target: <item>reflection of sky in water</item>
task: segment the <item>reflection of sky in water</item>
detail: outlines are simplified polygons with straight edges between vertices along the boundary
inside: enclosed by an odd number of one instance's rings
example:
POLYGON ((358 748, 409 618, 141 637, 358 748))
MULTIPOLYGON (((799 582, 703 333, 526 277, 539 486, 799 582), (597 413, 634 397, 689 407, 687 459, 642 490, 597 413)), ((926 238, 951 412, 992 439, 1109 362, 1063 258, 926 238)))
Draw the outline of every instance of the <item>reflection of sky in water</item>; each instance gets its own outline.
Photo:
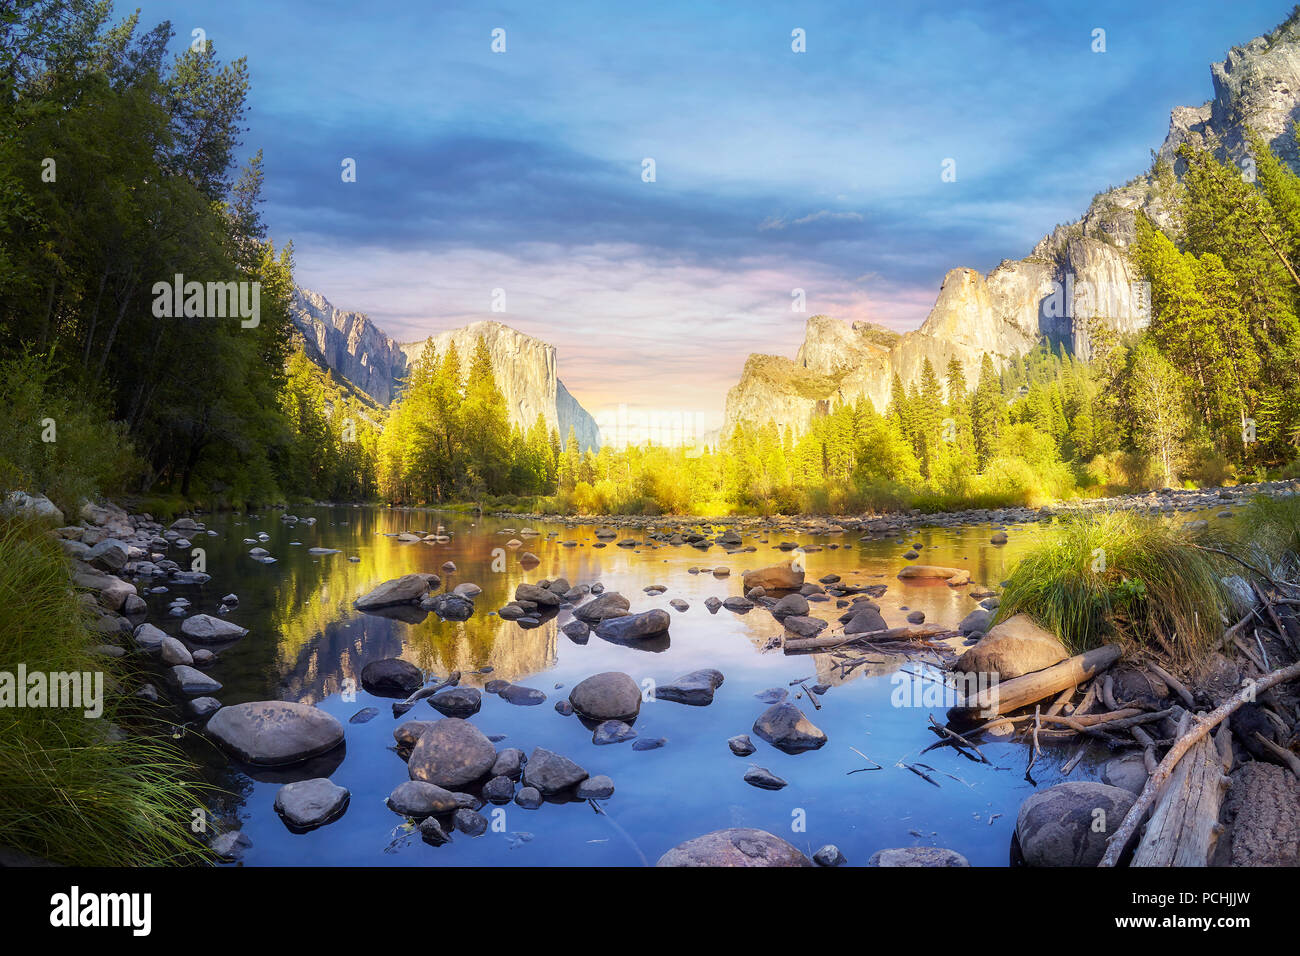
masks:
MULTIPOLYGON (((241 602, 229 617, 252 631, 209 670, 223 684, 222 703, 274 698, 314 702, 345 723, 346 748, 302 770, 219 774, 222 784, 243 794, 242 827, 253 843, 246 864, 637 865, 696 835, 733 825, 766 828, 808 852, 833 842, 857 865, 881 848, 922 844, 952 847, 978 865, 1004 865, 1017 806, 1032 789, 1023 778, 1026 755, 1018 745, 994 741, 982 748, 1001 770, 971 762, 948 747, 917 757, 936 738, 926 728, 928 712, 942 720, 943 708, 892 706, 894 660, 858 668, 841 684, 836 657, 760 651, 782 629, 766 611, 708 613, 703 599, 740 594, 740 572, 788 558, 774 546, 784 540, 824 547, 807 555, 809 582, 835 572, 850 584, 889 584, 880 604, 889 624, 903 624, 907 607, 952 625, 977 605, 964 589, 895 580, 907 544, 921 542, 923 562, 969 568, 974 583, 997 586, 1037 528, 1012 528, 1009 546, 991 547, 988 527, 922 530, 903 539, 859 542, 856 536, 744 535, 757 553, 726 555, 719 547, 595 548, 594 529, 544 526, 517 551, 505 550, 505 572, 492 572, 494 555, 524 523, 370 509, 318 508, 316 526, 286 525, 275 516, 214 516, 207 562, 214 581, 192 599, 195 611, 214 611, 220 596, 234 590, 241 602), (459 668, 466 686, 501 678, 543 690, 549 699, 537 707, 516 706, 487 693, 473 722, 486 733, 506 735, 497 747, 546 747, 614 780, 617 790, 600 815, 585 803, 504 808, 504 831, 473 839, 457 833, 449 845, 436 849, 397 829, 403 820, 384 806, 386 795, 408 775, 393 747, 391 702, 360 690, 360 670, 371 660, 399 655, 440 678, 459 668), (558 576, 623 592, 636 612, 684 598, 691 608, 673 615, 669 641, 652 652, 596 638, 577 645, 559 631, 568 611, 530 631, 490 614, 512 598, 517 583, 558 576), (704 666, 720 669, 727 678, 709 707, 693 707, 664 701, 644 703, 635 727, 641 737, 666 737, 661 749, 635 752, 630 743, 596 747, 582 722, 552 709, 577 681, 608 669, 661 683, 704 666), (806 698, 795 701, 830 740, 820 751, 788 756, 754 737, 758 751, 746 759, 732 755, 726 741, 750 728, 765 706, 754 695, 801 678, 834 685, 815 710, 806 698), (355 612, 350 602, 380 582, 416 570, 439 573, 448 586, 471 581, 484 589, 469 622, 442 622, 434 615, 415 622, 355 612), (352 793, 345 816, 309 834, 291 834, 271 807, 283 780, 325 774, 352 793), (455 534, 449 544, 398 543, 383 533, 434 530, 440 522, 455 534), (741 779, 751 764, 767 768, 790 783, 781 791, 756 790, 741 779), (248 557, 242 540, 265 529, 276 564, 262 565, 248 557), (934 768, 937 788, 897 764, 919 760, 934 768), (348 724, 349 717, 370 705, 381 712, 368 723, 348 724), (528 549, 542 560, 525 574, 516 557, 528 549), (851 746, 885 767, 851 774, 866 763, 851 746), (727 579, 688 569, 729 566, 727 579), (312 546, 340 547, 340 555, 310 556, 312 546), (354 702, 341 699, 348 679, 357 687, 354 702), (660 596, 642 592, 653 583, 668 587, 660 596), (450 559, 459 569, 449 576, 440 567, 450 559)), ((1048 750, 1035 767, 1039 785, 1051 785, 1071 749, 1048 750)), ((172 591, 150 599, 153 618, 174 633, 180 622, 162 615, 172 591)), ((403 719, 435 719, 439 714, 421 701, 403 719)), ((814 613, 833 620, 840 612, 833 601, 812 604, 814 613)), ((1094 774, 1087 760, 1071 777, 1083 780, 1094 774)))

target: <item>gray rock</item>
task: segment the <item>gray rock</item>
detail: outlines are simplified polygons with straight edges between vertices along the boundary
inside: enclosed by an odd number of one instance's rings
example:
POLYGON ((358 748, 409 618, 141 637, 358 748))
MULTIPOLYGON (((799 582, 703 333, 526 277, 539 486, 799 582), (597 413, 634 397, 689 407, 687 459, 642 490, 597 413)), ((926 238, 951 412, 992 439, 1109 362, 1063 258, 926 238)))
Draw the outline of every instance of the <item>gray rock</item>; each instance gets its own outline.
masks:
POLYGON ((439 692, 428 699, 430 706, 447 717, 466 718, 478 712, 481 708, 482 696, 480 691, 473 687, 452 687, 439 692))
POLYGON ((430 728, 421 733, 408 760, 408 771, 412 779, 421 780, 449 789, 457 789, 486 775, 496 761, 497 753, 491 742, 477 727, 460 718, 447 717, 438 721, 430 728))
POLYGON ((1056 866, 1095 867, 1105 852, 1107 840, 1116 830, 1136 799, 1130 791, 1096 782, 1078 781, 1063 783, 1030 795, 1020 806, 1015 832, 1023 859, 1028 866, 1056 866))
POLYGON ((634 720, 639 713, 641 700, 641 690, 630 676, 620 672, 605 672, 586 678, 570 690, 569 701, 579 714, 590 719, 599 721, 615 719, 626 721, 634 720))
POLYGON ((393 732, 394 737, 399 747, 412 748, 421 734, 435 725, 438 721, 408 720, 399 725, 393 732))
POLYGON ((716 689, 724 683, 724 676, 720 671, 710 668, 704 668, 678 677, 668 683, 657 685, 654 689, 654 695, 657 700, 663 700, 696 706, 704 706, 712 703, 716 689))
MULTIPOLYGON (((149 623, 142 623, 133 631, 133 638, 136 645, 142 650, 153 653, 160 652, 164 641, 169 637, 162 630, 149 623)), ((186 663, 186 661, 176 661, 170 663, 186 663)))
POLYGON ((367 663, 363 668, 361 674, 362 687, 371 693, 381 696, 398 696, 405 697, 421 687, 424 683, 424 678, 420 669, 409 662, 398 658, 385 658, 367 663))
POLYGON ((394 605, 418 603, 427 593, 431 587, 436 586, 441 582, 437 575, 422 573, 412 573, 383 583, 354 602, 354 607, 360 610, 366 610, 394 605))
POLYGON ((585 770, 567 758, 539 747, 534 749, 528 758, 523 775, 525 785, 534 787, 542 794, 548 796, 561 793, 575 786, 590 775, 585 770))
POLYGON ((820 729, 813 725, 797 706, 789 702, 782 702, 771 706, 757 718, 752 729, 756 735, 786 753, 798 753, 819 748, 826 743, 827 737, 820 729))
POLYGON ((223 707, 209 720, 206 733, 239 759, 255 765, 279 766, 297 763, 332 750, 344 741, 344 731, 340 722, 331 715, 308 704, 280 701, 254 701, 223 707))
POLYGON ((597 775, 586 779, 579 784, 575 790, 575 796, 579 799, 605 800, 611 798, 615 790, 613 780, 605 775, 597 775))
POLYGON ((238 626, 232 622, 205 614, 197 614, 185 619, 181 626, 181 631, 192 641, 203 643, 221 643, 241 638, 249 633, 248 629, 238 626))
POLYGON ((608 720, 599 724, 593 731, 592 742, 596 745, 606 745, 622 743, 635 738, 638 734, 632 727, 622 721, 614 720, 608 720))
POLYGON ((463 808, 455 811, 453 818, 453 824, 455 829, 469 836, 474 837, 483 835, 488 830, 488 822, 486 818, 472 809, 463 808))
POLYGON ((969 863, 965 857, 955 851, 944 848, 915 846, 911 847, 883 849, 875 852, 869 859, 866 865, 870 867, 970 867, 969 863))
POLYGON ((522 706, 534 706, 542 703, 547 699, 547 695, 541 690, 520 685, 510 684, 499 691, 499 696, 511 704, 522 706))
POLYGON ((1109 759, 1102 767, 1099 775, 1103 783, 1126 790, 1136 795, 1141 793, 1149 778, 1146 770, 1144 756, 1136 751, 1109 759))
POLYGON ((482 787, 482 794, 485 800, 494 804, 503 804, 508 802, 513 798, 515 790, 515 783, 510 777, 502 775, 493 777, 482 787))
POLYGON ((345 811, 350 797, 350 792, 345 788, 336 785, 327 778, 321 777, 286 784, 277 792, 274 807, 288 826, 293 829, 303 830, 316 828, 334 820, 345 811))
POLYGON ((630 607, 629 601, 618 592, 609 591, 578 607, 573 611, 575 618, 590 625, 594 625, 608 618, 614 618, 627 615, 630 607))
POLYGON ((769 790, 779 790, 789 785, 786 781, 765 768, 757 767, 751 767, 744 775, 745 782, 757 788, 769 790))
POLYGON ((204 720, 220 709, 222 705, 220 701, 215 698, 208 696, 203 696, 192 700, 187 704, 189 712, 199 720, 204 720))
POLYGON ((814 865, 805 855, 787 842, 768 832, 749 828, 734 828, 715 831, 682 843, 665 853, 655 864, 659 867, 808 867, 814 865))
POLYGON ((728 745, 732 752, 738 756, 747 756, 752 754, 757 750, 747 734, 741 734, 729 738, 728 745))
POLYGON ((184 665, 178 665, 171 668, 171 678, 180 691, 188 696, 205 696, 213 694, 221 690, 223 685, 214 679, 190 666, 184 665))
POLYGON ((667 611, 659 607, 641 613, 603 619, 595 628, 597 635, 603 638, 618 641, 633 641, 657 636, 666 632, 671 624, 671 618, 667 611))
POLYGON ((475 608, 474 602, 467 597, 456 593, 443 593, 432 595, 421 600, 420 607, 436 614, 444 620, 459 621, 464 621, 471 617, 475 608))
POLYGON ((169 665, 192 665, 194 661, 191 653, 183 643, 175 638, 165 635, 160 645, 160 658, 163 663, 169 665))
POLYGON ((526 760, 523 751, 516 748, 506 748, 499 752, 490 770, 492 776, 504 776, 512 780, 517 780, 521 776, 526 760))
POLYGON ((833 867, 845 864, 847 860, 843 854, 835 844, 827 844, 814 853, 813 860, 817 865, 825 867, 833 867))
POLYGON ((525 809, 536 809, 541 806, 544 801, 542 795, 536 788, 529 786, 524 786, 514 797, 514 802, 519 806, 525 809))
POLYGON ((387 806, 398 814, 416 819, 420 819, 433 814, 441 814, 453 811, 460 805, 456 795, 439 786, 419 780, 408 780, 398 785, 387 799, 387 806))
POLYGON ((450 838, 435 816, 430 816, 422 820, 418 828, 423 841, 434 846, 441 846, 450 842, 450 838))
POLYGON ((243 858, 245 852, 253 846, 251 839, 239 831, 229 831, 215 837, 209 845, 214 854, 223 861, 235 862, 243 858))

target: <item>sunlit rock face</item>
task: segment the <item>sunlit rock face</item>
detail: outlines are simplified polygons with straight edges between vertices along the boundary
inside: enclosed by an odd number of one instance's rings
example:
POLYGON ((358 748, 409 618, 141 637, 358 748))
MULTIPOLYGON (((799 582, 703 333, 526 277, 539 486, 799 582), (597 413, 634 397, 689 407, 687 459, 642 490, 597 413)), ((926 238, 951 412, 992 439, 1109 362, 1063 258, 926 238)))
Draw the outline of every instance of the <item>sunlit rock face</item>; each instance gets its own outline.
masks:
MULTIPOLYGON (((738 383, 728 391, 722 435, 741 422, 760 425, 770 422, 804 431, 814 416, 828 412, 836 402, 868 397, 880 412, 889 404, 892 378, 897 374, 905 387, 918 380, 927 358, 942 380, 951 358, 962 363, 969 387, 974 387, 984 353, 1000 368, 1013 353, 1023 353, 1044 341, 1086 359, 1091 355, 1090 327, 1100 321, 1122 333, 1138 332, 1150 319, 1149 293, 1127 256, 1136 236, 1136 211, 1141 210, 1166 232, 1174 225, 1155 182, 1145 171, 1127 184, 1099 193, 1079 221, 1055 227, 1023 260, 1005 260, 987 276, 963 267, 948 271, 930 314, 919 328, 901 336, 869 323, 848 324, 828 316, 811 317, 795 360, 771 355, 750 355, 738 383)), ((1223 155, 1247 169, 1249 156, 1246 128, 1255 128, 1292 167, 1300 170, 1300 151, 1291 133, 1300 117, 1300 18, 1293 18, 1270 34, 1230 50, 1225 60, 1210 67, 1215 97, 1199 107, 1174 107, 1168 132, 1158 154, 1181 176, 1184 166, 1175 153, 1183 142, 1201 148, 1217 140, 1223 155)))
MULTIPOLYGON (((526 429, 532 426, 540 413, 549 428, 557 429, 564 441, 571 426, 582 449, 600 447, 599 431, 594 419, 564 387, 556 374, 556 348, 496 321, 482 321, 432 337, 433 345, 440 355, 454 342, 466 371, 478 338, 483 337, 491 354, 494 374, 506 400, 511 424, 526 429)), ((424 350, 426 341, 398 344, 363 313, 337 309, 319 293, 295 287, 292 303, 292 317, 308 355, 384 405, 392 402, 398 382, 424 350)))

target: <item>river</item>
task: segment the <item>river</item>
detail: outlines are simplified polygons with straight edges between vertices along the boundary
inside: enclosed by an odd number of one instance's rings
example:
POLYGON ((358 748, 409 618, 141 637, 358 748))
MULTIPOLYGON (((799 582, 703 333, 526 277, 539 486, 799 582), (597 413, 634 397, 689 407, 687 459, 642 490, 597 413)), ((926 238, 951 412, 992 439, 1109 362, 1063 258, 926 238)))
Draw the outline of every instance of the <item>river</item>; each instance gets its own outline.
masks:
MULTIPOLYGON (((1007 545, 990 545, 991 525, 916 530, 901 538, 859 541, 856 535, 744 535, 757 552, 727 555, 719 546, 596 547, 595 525, 571 527, 441 513, 340 506, 301 509, 315 524, 283 522, 278 512, 208 516, 207 584, 149 596, 150 619, 178 635, 180 620, 166 615, 166 604, 180 593, 192 602, 191 612, 215 613, 222 595, 234 591, 240 600, 227 618, 251 630, 207 669, 225 687, 216 696, 225 704, 272 698, 313 703, 339 718, 346 730, 345 746, 301 769, 269 771, 234 766, 191 725, 181 737, 212 781, 232 794, 214 807, 253 841, 243 865, 650 865, 683 840, 725 827, 754 827, 778 834, 808 854, 832 842, 857 866, 881 848, 921 845, 955 849, 975 865, 1006 865, 1017 808, 1035 786, 1025 779, 1026 747, 1003 739, 982 747, 994 766, 980 764, 946 747, 918 756, 934 739, 926 715, 942 720, 946 705, 896 706, 900 668, 922 673, 925 662, 862 652, 874 661, 841 679, 835 657, 764 650, 783 630, 766 610, 709 612, 703 601, 741 594, 741 572, 788 558, 776 545, 789 540, 807 548, 807 581, 838 573, 847 583, 889 585, 879 603, 888 624, 903 624, 909 609, 923 611, 928 621, 953 625, 978 605, 965 588, 897 580, 908 546, 920 542, 923 562, 969 568, 973 584, 997 587, 1043 525, 1011 526, 1007 545), (359 686, 364 664, 399 656, 440 678, 459 668, 464 686, 502 679, 540 689, 548 698, 539 706, 517 706, 489 693, 472 721, 488 735, 504 735, 497 747, 548 748, 614 780, 616 791, 599 813, 583 802, 481 809, 496 825, 477 839, 456 832, 447 846, 427 846, 383 802, 408 773, 394 746, 392 700, 372 696, 359 686), (633 612, 663 606, 673 617, 668 639, 649 647, 612 644, 593 634, 581 645, 560 632, 569 612, 527 630, 492 613, 511 599, 517 583, 558 576, 578 585, 599 582, 631 599, 633 612), (634 724, 640 738, 666 738, 658 749, 634 750, 632 743, 598 746, 577 716, 563 716, 553 708, 576 682, 610 669, 660 683, 707 666, 726 675, 711 705, 700 707, 650 700, 634 724), (482 587, 473 616, 463 623, 430 615, 415 623, 357 612, 352 601, 383 581, 417 570, 441 574, 446 588, 470 581, 482 587), (306 834, 290 832, 272 807, 280 783, 320 774, 351 791, 350 805, 337 820, 306 834), (818 751, 785 755, 750 732, 766 705, 756 694, 782 687, 830 740, 818 751), (742 780, 751 765, 767 768, 790 784, 779 791, 761 790, 742 780), (449 534, 449 543, 400 543, 397 532, 431 532, 441 523, 449 534), (727 738, 749 732, 758 750, 748 758, 732 755, 727 738), (795 680, 830 685, 816 710, 795 680), (259 532, 276 563, 263 564, 247 554, 259 532), (540 533, 515 552, 505 542, 526 525, 540 533), (901 765, 919 761, 933 768, 934 785, 901 765), (541 565, 525 572, 517 559, 524 549, 539 555, 541 565), (362 724, 348 721, 368 706, 380 715, 362 724), (730 567, 729 578, 690 569, 730 567), (674 597, 690 603, 683 613, 669 607, 674 597), (338 554, 310 555, 312 547, 339 549, 338 554), (666 586, 659 596, 644 593, 648 585, 666 586)), ((1047 748, 1033 770, 1039 788, 1056 783, 1073 747, 1047 748)), ((1086 757, 1069 779, 1094 779, 1104 750, 1086 757)), ((436 719, 439 715, 423 700, 402 719, 436 719)), ((834 600, 813 604, 813 614, 834 620, 840 612, 834 600)))

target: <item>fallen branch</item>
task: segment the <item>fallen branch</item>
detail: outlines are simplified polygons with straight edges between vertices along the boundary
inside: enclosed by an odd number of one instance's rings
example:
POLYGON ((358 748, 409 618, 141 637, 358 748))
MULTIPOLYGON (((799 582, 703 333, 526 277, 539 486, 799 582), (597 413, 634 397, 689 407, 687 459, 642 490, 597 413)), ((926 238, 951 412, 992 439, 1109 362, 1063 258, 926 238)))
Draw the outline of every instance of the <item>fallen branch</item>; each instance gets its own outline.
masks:
POLYGON ((1115 867, 1156 798, 1161 788, 1169 778, 1182 756, 1211 730, 1247 702, 1253 700, 1262 692, 1278 684, 1300 677, 1300 661, 1285 668, 1273 672, 1248 685, 1205 717, 1197 720, 1191 730, 1177 739, 1150 778, 1118 829, 1109 839, 1099 867, 1115 867))

